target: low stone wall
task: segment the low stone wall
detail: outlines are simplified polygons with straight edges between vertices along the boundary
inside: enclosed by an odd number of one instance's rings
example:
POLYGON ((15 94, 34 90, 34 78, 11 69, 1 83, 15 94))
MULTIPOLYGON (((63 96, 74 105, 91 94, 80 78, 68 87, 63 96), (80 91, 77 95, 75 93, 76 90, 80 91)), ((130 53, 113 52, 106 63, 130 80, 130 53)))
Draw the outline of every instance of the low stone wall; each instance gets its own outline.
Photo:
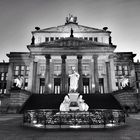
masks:
POLYGON ((10 93, 11 94, 10 99, 9 105, 7 111, 9 113, 18 113, 25 102, 29 97, 31 94, 30 92, 23 90, 11 90, 10 93))
POLYGON ((140 110, 140 101, 139 103, 140 98, 138 92, 137 94, 135 90, 125 90, 127 91, 123 90, 125 91, 118 91, 114 93, 113 92, 114 97, 118 100, 123 107, 128 109, 129 112, 138 112, 136 111, 140 110))

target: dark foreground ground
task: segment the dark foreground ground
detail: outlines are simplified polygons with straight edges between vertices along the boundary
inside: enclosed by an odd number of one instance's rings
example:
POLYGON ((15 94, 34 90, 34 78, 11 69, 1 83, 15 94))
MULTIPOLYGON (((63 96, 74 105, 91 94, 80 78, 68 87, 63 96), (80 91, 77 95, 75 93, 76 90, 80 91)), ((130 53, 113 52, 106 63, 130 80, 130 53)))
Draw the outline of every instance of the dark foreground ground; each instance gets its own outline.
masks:
POLYGON ((6 115, 0 114, 0 140, 140 140, 140 114, 134 115, 136 114, 131 115, 126 119, 127 125, 120 128, 108 129, 102 130, 104 129, 96 130, 78 130, 70 131, 72 130, 67 131, 61 130, 53 131, 43 130, 33 129, 21 126, 22 122, 22 116, 20 115, 12 115, 10 114, 6 115))

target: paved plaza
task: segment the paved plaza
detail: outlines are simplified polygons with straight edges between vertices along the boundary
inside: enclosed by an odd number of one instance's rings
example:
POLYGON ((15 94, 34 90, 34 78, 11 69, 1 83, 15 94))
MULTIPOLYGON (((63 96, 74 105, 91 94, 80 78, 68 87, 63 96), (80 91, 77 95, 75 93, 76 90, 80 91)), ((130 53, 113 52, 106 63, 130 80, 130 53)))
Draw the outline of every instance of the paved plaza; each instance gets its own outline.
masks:
POLYGON ((132 114, 126 119, 127 125, 120 128, 108 129, 88 130, 73 130, 75 131, 67 130, 59 130, 51 131, 45 130, 33 129, 21 126, 22 122, 22 115, 16 114, 9 114, 3 115, 5 114, 0 114, 0 140, 140 140, 140 113, 138 114, 132 114))

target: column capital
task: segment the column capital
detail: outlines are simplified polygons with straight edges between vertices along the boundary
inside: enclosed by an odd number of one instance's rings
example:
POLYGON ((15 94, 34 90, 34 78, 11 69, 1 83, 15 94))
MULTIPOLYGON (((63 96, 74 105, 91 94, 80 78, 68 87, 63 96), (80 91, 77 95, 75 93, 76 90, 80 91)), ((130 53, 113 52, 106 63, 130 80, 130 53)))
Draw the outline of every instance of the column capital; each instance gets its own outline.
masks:
POLYGON ((82 55, 77 55, 77 59, 82 59, 82 55))
POLYGON ((92 57, 93 59, 97 59, 98 57, 97 53, 96 55, 95 53, 92 57))
POLYGON ((110 59, 114 59, 114 54, 111 54, 107 57, 110 59))
POLYGON ((66 59, 66 55, 61 55, 62 60, 63 59, 66 59))
POLYGON ((46 54, 45 57, 47 59, 51 59, 51 55, 50 54, 46 54))

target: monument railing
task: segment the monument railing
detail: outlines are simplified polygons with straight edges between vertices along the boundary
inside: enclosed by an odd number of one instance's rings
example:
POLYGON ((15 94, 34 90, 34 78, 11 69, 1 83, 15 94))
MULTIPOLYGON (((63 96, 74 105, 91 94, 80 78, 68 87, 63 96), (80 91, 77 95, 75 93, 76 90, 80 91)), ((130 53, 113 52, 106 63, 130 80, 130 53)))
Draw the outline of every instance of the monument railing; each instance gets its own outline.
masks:
POLYGON ((105 128, 106 127, 113 126, 117 126, 125 123, 125 115, 123 111, 121 110, 100 109, 92 109, 88 111, 75 111, 63 112, 58 110, 52 109, 39 109, 37 110, 26 110, 23 115, 23 124, 26 125, 34 127, 49 128, 60 128, 75 127, 77 126, 85 128, 91 128, 95 126, 101 126, 105 128))

